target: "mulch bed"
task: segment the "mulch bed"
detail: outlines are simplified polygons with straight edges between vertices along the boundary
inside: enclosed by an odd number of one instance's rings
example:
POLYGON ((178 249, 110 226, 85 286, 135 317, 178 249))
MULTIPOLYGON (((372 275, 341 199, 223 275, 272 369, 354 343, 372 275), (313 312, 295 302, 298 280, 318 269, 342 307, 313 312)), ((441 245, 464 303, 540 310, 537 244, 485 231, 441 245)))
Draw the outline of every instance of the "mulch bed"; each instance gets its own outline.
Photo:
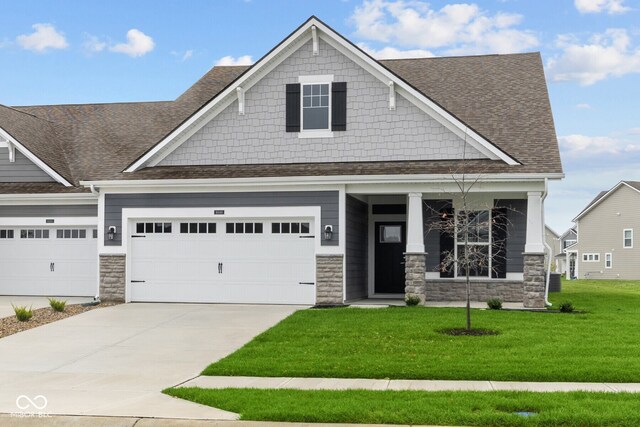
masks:
POLYGON ((449 329, 444 329, 439 332, 447 335, 458 336, 480 336, 493 335, 497 335, 500 333, 497 331, 485 329, 474 329, 468 330, 465 328, 453 328, 449 329))
POLYGON ((0 338, 60 320, 72 316, 79 314, 98 308, 117 305, 113 303, 102 303, 98 305, 80 305, 82 304, 67 305, 64 312, 56 312, 50 307, 39 308, 33 310, 33 315, 31 319, 27 321, 18 321, 15 316, 0 318, 0 338))

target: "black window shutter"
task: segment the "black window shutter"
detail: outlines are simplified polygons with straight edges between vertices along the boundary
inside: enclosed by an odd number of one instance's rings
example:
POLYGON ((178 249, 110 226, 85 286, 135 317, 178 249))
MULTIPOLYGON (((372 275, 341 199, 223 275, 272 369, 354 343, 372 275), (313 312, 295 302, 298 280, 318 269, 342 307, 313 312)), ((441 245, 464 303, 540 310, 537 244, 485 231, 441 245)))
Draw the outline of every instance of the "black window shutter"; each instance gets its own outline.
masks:
POLYGON ((332 113, 331 115, 332 131, 346 131, 347 107, 347 82, 334 82, 332 85, 332 113))
POLYGON ((507 242, 507 228, 508 224, 507 209, 503 207, 493 208, 492 215, 492 267, 491 278, 506 278, 507 260, 506 246, 507 242))
MULTIPOLYGON (((454 265, 445 265, 446 259, 449 255, 449 257, 453 254, 455 242, 452 234, 446 230, 448 227, 443 225, 443 230, 440 231, 440 278, 450 278, 454 277, 454 265)), ((453 209, 451 208, 440 209, 440 219, 443 223, 446 221, 451 221, 451 217, 453 214, 453 209)))
POLYGON ((300 90, 300 84, 296 83, 297 84, 286 84, 286 132, 300 132, 300 97, 301 99, 300 90))

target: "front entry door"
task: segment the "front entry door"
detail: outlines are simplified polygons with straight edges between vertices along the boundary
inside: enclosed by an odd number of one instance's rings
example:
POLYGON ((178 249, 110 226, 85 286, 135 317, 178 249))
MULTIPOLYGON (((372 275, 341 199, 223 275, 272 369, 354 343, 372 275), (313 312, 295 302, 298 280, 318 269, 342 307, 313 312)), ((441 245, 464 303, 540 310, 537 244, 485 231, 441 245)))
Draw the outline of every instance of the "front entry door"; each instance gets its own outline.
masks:
POLYGON ((376 222, 375 227, 375 293, 403 294, 405 291, 405 276, 404 253, 406 249, 405 232, 406 226, 406 222, 376 222))

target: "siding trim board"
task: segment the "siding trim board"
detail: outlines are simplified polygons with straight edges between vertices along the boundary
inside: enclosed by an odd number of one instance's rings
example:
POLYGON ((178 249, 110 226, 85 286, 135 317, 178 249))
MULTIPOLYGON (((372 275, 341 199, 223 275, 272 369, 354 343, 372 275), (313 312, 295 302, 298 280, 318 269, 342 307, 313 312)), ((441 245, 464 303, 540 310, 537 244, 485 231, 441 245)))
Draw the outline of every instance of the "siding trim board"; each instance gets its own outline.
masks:
POLYGON ((98 211, 98 206, 92 203, 87 205, 4 205, 0 206, 0 217, 8 218, 9 217, 50 217, 54 218, 61 217, 97 217, 98 211))
POLYGON ((108 240, 106 236, 109 226, 116 226, 118 230, 122 230, 122 208, 194 208, 241 207, 320 206, 321 210, 321 226, 323 230, 326 225, 333 225, 333 239, 329 241, 323 239, 321 242, 322 246, 339 246, 341 235, 339 227, 339 208, 338 191, 301 191, 299 192, 265 192, 203 193, 173 193, 105 194, 104 231, 105 238, 104 242, 105 246, 122 246, 122 236, 119 232, 114 240, 108 240))

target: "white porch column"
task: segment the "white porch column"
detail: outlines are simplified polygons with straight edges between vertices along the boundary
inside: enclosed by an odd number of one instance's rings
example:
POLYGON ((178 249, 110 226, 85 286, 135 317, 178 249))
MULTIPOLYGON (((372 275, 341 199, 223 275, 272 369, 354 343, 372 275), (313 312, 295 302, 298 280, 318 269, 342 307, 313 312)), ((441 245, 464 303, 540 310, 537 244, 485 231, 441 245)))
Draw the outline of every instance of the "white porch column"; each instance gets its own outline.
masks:
POLYGON ((422 203, 422 193, 409 193, 407 203, 407 238, 406 253, 425 253, 424 238, 423 210, 422 203))
POLYGON ((544 246, 543 242, 544 236, 542 221, 543 208, 542 203, 542 192, 528 192, 527 215, 526 240, 525 248, 524 252, 528 254, 533 254, 544 253, 544 246))

